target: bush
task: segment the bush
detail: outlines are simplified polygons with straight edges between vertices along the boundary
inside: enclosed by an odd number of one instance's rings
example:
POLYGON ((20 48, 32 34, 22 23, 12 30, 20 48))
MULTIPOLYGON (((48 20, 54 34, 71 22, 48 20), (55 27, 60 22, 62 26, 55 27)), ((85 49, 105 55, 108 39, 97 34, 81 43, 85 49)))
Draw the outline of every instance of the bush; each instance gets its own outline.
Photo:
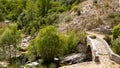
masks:
POLYGON ((105 35, 105 37, 103 38, 110 46, 111 42, 111 37, 109 35, 105 35))
POLYGON ((76 35, 79 37, 79 41, 81 44, 85 44, 86 42, 86 37, 87 37, 85 32, 81 31, 83 32, 80 32, 76 35))
POLYGON ((68 54, 77 52, 77 45, 79 41, 79 39, 75 33, 75 31, 71 31, 68 36, 67 39, 67 50, 68 54))
POLYGON ((67 16, 66 18, 65 16, 65 22, 69 22, 73 20, 71 16, 67 16))
POLYGON ((118 38, 112 41, 112 48, 114 52, 120 55, 120 37, 118 37, 118 38))
POLYGON ((117 37, 120 36, 120 24, 118 25, 113 28, 113 39, 119 38, 117 37))
POLYGON ((51 63, 52 62, 54 57, 59 56, 61 52, 61 46, 64 44, 60 41, 62 40, 60 39, 58 34, 57 33, 57 29, 56 28, 52 26, 47 26, 49 27, 46 27, 40 30, 38 37, 32 41, 31 40, 31 44, 28 48, 30 54, 31 53, 33 54, 30 56, 35 55, 37 57, 38 56, 42 56, 40 57, 45 60, 43 61, 46 63, 51 63))

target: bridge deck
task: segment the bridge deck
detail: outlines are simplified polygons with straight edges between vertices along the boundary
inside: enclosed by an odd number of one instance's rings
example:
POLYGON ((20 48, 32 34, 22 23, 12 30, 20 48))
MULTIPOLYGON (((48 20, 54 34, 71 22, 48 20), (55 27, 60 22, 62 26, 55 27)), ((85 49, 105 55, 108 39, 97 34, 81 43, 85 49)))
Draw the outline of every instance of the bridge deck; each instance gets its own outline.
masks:
POLYGON ((107 50, 104 44, 98 39, 92 39, 93 43, 95 46, 97 50, 99 57, 100 63, 100 67, 103 68, 110 68, 111 62, 111 61, 108 54, 107 50))

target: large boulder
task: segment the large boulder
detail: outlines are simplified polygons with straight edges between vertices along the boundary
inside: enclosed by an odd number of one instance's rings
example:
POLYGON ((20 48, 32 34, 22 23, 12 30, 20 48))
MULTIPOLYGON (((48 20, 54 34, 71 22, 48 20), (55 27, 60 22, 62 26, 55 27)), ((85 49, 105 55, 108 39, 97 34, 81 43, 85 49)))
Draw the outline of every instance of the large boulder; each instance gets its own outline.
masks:
POLYGON ((79 53, 77 54, 73 54, 66 57, 60 62, 63 64, 67 64, 65 63, 69 64, 73 64, 83 62, 84 58, 85 60, 86 55, 83 53, 79 53))

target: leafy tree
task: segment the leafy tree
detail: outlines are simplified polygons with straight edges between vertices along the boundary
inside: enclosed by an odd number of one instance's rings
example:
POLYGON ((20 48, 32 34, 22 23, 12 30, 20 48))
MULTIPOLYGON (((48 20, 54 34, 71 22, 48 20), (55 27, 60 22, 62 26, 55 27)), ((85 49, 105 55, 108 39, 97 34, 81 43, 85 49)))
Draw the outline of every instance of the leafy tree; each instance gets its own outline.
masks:
POLYGON ((119 35, 120 37, 120 24, 116 26, 113 28, 113 37, 114 39, 118 38, 119 35))

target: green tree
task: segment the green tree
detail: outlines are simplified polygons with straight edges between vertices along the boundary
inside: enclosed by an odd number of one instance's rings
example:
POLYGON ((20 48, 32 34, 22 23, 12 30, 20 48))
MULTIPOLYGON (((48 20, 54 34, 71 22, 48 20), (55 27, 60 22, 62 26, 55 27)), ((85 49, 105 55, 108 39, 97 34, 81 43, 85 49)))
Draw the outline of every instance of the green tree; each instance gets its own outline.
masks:
POLYGON ((31 44, 28 48, 29 52, 33 54, 35 54, 35 58, 37 56, 41 56, 44 60, 44 61, 48 63, 53 61, 53 58, 57 56, 61 55, 61 50, 62 52, 61 46, 62 48, 62 43, 61 39, 60 39, 58 34, 57 33, 57 29, 56 28, 52 26, 48 26, 48 27, 41 29, 39 33, 38 38, 37 38, 33 41, 31 41, 31 44))
POLYGON ((37 44, 39 47, 39 52, 43 59, 47 61, 53 60, 53 58, 57 56, 58 55, 59 55, 60 50, 59 50, 61 45, 60 44, 60 40, 58 35, 57 34, 57 29, 52 26, 48 26, 48 27, 41 29, 37 40, 38 42, 38 44, 37 44))

